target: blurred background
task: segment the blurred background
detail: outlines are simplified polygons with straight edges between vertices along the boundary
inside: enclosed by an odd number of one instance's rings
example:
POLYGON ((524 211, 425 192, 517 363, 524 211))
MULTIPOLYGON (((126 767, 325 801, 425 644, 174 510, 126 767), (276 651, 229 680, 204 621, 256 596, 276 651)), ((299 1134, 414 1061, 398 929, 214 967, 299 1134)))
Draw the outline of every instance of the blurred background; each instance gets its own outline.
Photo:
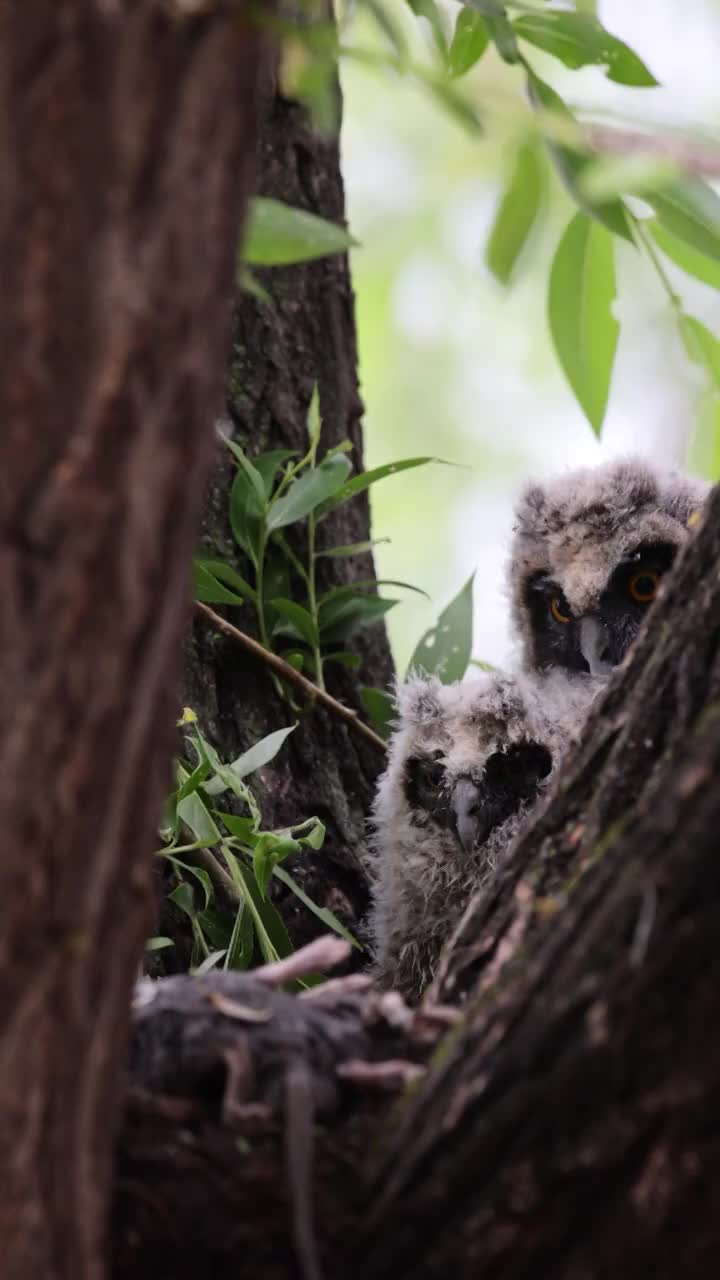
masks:
MULTIPOLYGON (((502 666, 511 658, 502 578, 515 496, 526 480, 631 451, 697 468, 706 378, 686 358, 668 302, 652 269, 630 246, 617 246, 617 313, 621 330, 609 405, 601 440, 596 439, 562 375, 550 343, 545 313, 548 271, 555 248, 574 209, 554 176, 548 191, 548 214, 528 245, 510 288, 501 287, 483 265, 484 246, 501 194, 518 128, 515 113, 502 111, 502 101, 522 94, 522 74, 489 52, 460 84, 480 103, 495 103, 486 138, 473 138, 427 94, 404 79, 345 60, 343 154, 350 227, 361 245, 353 254, 368 467, 419 454, 439 455, 463 468, 432 466, 381 482, 372 491, 374 537, 391 539, 376 548, 379 577, 410 581, 430 594, 431 603, 408 593, 387 618, 398 670, 402 673, 416 641, 476 568, 474 657, 502 666)), ((717 0, 601 0, 597 10, 607 29, 633 46, 662 85, 655 89, 615 86, 595 67, 572 72, 533 49, 534 68, 574 105, 617 112, 624 121, 656 120, 712 132, 720 125, 720 4, 717 0)), ((670 266, 667 271, 692 313, 720 331, 720 295, 670 266)), ((430 36, 425 23, 408 14, 402 25, 418 59, 429 57, 430 36)), ((370 48, 379 38, 369 22, 357 21, 352 41, 370 48)), ((444 4, 452 30, 456 5, 444 4)))

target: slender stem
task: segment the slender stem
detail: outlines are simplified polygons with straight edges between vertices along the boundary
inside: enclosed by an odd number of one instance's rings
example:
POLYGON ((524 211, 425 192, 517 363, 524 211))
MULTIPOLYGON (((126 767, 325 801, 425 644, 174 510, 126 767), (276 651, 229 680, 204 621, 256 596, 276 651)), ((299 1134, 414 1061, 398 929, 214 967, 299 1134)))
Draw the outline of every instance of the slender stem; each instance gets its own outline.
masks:
POLYGON ((275 541, 298 574, 307 586, 308 582, 308 574, 306 569, 285 538, 280 531, 275 531, 273 536, 275 541))
POLYGON ((264 606, 264 569, 267 546, 267 538, 263 536, 258 552, 256 568, 256 607, 260 637, 264 646, 269 647, 267 628, 264 606))
MULTIPOLYGON (((264 571, 268 537, 264 533, 259 547, 256 568, 256 608, 260 638, 264 647, 269 650, 270 645, 265 614, 264 589, 264 571)), ((281 699, 288 700, 286 692, 274 672, 272 678, 276 692, 281 699)))
POLYGON ((666 272, 659 255, 656 250, 650 235, 642 224, 641 220, 628 213, 628 217, 633 235, 639 248, 645 252, 653 267, 673 309, 680 319, 684 314, 684 309, 681 297, 675 290, 666 272))
POLYGON ((315 551, 316 529, 316 518, 314 510, 308 517, 308 566, 307 581, 309 610, 313 619, 315 638, 312 649, 316 681, 321 690, 325 689, 322 657, 319 640, 319 620, 316 587, 316 560, 315 551))
POLYGON ((205 939, 201 928, 194 916, 191 920, 191 925, 193 937, 195 941, 200 948, 206 958, 210 955, 210 951, 205 939))
POLYGON ((371 743, 384 754, 387 748, 382 738, 360 719, 356 711, 339 702, 326 691, 315 684, 266 647, 221 617, 205 604, 197 600, 194 612, 217 630, 237 641, 250 653, 268 667, 275 674, 302 692, 304 697, 321 705, 336 718, 341 720, 355 733, 371 743))

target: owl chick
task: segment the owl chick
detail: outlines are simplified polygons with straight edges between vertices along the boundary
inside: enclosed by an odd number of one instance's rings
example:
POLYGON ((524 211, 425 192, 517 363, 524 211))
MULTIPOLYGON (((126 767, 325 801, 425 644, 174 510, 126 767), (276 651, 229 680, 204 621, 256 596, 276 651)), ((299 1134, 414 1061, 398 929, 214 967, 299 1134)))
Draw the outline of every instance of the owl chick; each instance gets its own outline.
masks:
POLYGON ((689 537, 691 517, 702 505, 710 487, 700 480, 632 458, 572 472, 545 484, 530 484, 518 502, 509 569, 509 581, 514 627, 522 646, 522 664, 528 672, 558 668, 605 677, 622 660, 677 553, 689 537))
POLYGON ((549 780, 567 746, 576 740, 598 683, 588 676, 547 675, 530 680, 493 674, 468 683, 444 686, 434 679, 412 678, 398 690, 398 720, 389 747, 388 766, 379 783, 373 813, 373 905, 370 921, 378 978, 411 1000, 418 998, 432 979, 439 952, 472 896, 506 855, 530 808, 549 780))

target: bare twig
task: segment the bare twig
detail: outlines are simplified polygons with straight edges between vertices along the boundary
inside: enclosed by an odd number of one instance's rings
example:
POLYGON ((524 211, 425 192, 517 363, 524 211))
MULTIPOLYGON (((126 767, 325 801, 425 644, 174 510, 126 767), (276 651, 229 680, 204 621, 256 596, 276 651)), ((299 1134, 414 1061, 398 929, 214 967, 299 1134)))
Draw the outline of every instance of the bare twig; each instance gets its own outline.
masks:
POLYGON ((249 652, 283 679, 303 693, 306 698, 317 703, 359 735, 363 737, 379 750, 386 753, 386 745, 382 738, 360 719, 357 712, 341 703, 256 640, 224 619, 205 604, 199 601, 195 603, 195 612, 216 629, 239 643, 249 652))
POLYGON ((720 177, 720 148, 687 137, 669 136, 595 124, 591 125, 584 124, 582 128, 582 134, 591 148, 600 154, 626 156, 640 154, 666 160, 683 173, 711 177, 720 177))
POLYGON ((254 974, 256 978, 270 986, 274 987, 312 973, 323 973, 347 959, 351 950, 350 943, 333 935, 324 935, 315 939, 287 957, 273 963, 269 963, 257 969, 254 974))

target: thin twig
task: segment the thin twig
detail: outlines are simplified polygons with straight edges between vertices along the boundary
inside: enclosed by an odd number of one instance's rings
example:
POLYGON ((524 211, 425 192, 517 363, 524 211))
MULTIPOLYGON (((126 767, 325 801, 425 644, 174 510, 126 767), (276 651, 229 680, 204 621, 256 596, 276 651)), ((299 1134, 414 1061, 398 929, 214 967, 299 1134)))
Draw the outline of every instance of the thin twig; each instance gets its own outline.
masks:
POLYGON ((301 978, 313 973, 325 973, 347 959, 351 951, 350 945, 345 941, 333 935, 321 935, 285 958, 262 966, 255 971, 254 976, 261 981, 273 987, 301 978))
POLYGON ((341 703, 256 640, 227 621, 202 602, 195 601, 195 611, 217 630, 237 641, 249 652, 268 667, 276 674, 303 693, 306 698, 321 705, 331 714, 345 723, 348 727, 371 743, 384 754, 387 749, 384 740, 360 719, 357 712, 341 703))
POLYGON ((582 128, 586 139, 592 149, 600 154, 626 156, 640 154, 666 160, 686 174, 720 178, 720 148, 688 137, 670 137, 627 129, 586 123, 582 128))

